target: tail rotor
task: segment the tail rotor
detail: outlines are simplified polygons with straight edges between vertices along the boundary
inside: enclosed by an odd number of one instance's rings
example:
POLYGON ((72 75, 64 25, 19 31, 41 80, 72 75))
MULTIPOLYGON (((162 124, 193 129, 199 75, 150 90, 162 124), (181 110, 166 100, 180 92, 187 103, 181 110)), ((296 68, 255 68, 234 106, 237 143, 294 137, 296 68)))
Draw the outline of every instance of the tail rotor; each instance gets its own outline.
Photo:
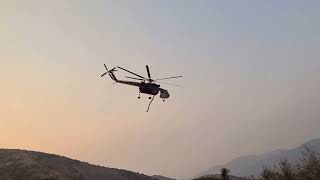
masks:
POLYGON ((110 74, 111 72, 111 74, 116 71, 117 71, 116 68, 117 67, 115 67, 110 70, 109 71, 107 67, 104 63, 104 67, 105 67, 107 71, 100 76, 102 77, 106 75, 106 74, 110 74))

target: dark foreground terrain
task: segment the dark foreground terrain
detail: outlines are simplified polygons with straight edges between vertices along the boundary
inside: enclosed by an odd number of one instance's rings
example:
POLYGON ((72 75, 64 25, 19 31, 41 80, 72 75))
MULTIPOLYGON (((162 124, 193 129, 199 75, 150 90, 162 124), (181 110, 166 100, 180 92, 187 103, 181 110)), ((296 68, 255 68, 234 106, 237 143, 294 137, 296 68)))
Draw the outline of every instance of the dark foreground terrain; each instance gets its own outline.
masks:
MULTIPOLYGON (((194 179, 197 180, 221 180, 223 179, 220 174, 210 174, 194 179)), ((248 180, 248 179, 240 177, 238 177, 230 175, 228 178, 228 180, 248 180)))
POLYGON ((0 180, 156 180, 156 178, 137 173, 132 172, 124 170, 103 167, 97 166, 60 156, 38 152, 19 150, 0 149, 0 180))

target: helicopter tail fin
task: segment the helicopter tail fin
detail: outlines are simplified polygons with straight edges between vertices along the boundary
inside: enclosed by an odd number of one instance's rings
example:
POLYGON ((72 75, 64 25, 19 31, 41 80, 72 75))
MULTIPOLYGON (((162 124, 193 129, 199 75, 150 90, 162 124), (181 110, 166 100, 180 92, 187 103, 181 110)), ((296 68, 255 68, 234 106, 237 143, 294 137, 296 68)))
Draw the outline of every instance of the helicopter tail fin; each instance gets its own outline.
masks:
POLYGON ((114 72, 109 72, 109 76, 112 77, 110 78, 116 82, 118 81, 118 80, 114 74, 112 73, 114 72))

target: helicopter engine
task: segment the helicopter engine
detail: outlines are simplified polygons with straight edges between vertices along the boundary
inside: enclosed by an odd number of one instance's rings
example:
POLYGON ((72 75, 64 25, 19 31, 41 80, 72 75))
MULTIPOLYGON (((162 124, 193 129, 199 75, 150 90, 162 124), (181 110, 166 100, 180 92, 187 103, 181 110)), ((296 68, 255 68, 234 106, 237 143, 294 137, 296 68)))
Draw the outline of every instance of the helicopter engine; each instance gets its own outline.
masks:
POLYGON ((164 89, 160 89, 160 98, 165 99, 169 98, 170 96, 169 92, 168 91, 164 89))

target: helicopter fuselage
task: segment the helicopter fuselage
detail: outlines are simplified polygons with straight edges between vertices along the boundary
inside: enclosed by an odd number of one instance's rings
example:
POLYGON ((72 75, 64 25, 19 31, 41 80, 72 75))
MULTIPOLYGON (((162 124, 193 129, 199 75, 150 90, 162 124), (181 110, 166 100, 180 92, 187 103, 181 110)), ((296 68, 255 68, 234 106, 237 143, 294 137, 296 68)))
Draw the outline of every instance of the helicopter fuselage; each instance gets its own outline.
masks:
POLYGON ((159 93, 160 89, 159 90, 160 86, 160 85, 152 83, 149 83, 141 82, 139 86, 139 89, 140 93, 153 95, 157 95, 159 93))
POLYGON ((167 90, 160 88, 160 85, 153 83, 149 83, 141 82, 140 86, 139 84, 139 89, 140 93, 142 93, 152 95, 157 95, 160 91, 160 98, 165 99, 169 98, 170 96, 169 92, 167 90))

